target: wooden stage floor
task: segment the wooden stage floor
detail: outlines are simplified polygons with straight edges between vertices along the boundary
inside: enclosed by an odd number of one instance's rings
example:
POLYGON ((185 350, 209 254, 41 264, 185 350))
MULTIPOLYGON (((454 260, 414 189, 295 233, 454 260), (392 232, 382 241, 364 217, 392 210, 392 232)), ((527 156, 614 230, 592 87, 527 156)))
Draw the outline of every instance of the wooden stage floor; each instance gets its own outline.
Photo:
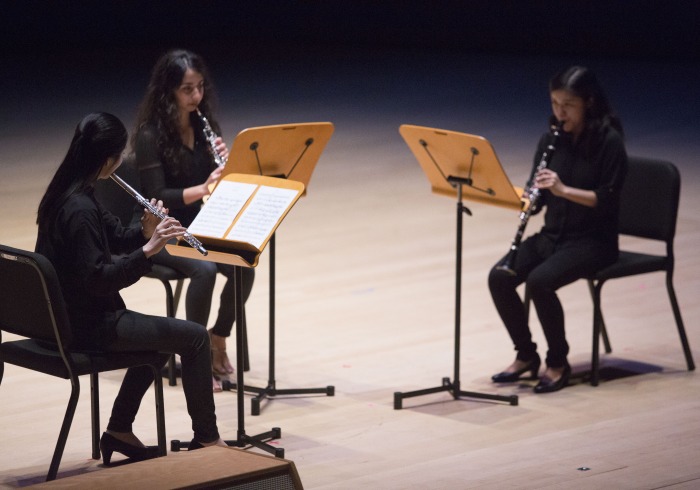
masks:
MULTIPOLYGON (((243 128, 295 122, 332 121, 336 131, 320 160, 304 198, 295 206, 277 234, 277 388, 335 386, 335 395, 279 397, 262 405, 262 415, 253 417, 246 394, 246 431, 253 435, 280 426, 286 458, 294 461, 306 489, 517 489, 546 488, 690 489, 700 487, 700 377, 687 369, 660 273, 611 282, 604 288, 603 305, 614 353, 602 357, 604 381, 594 388, 582 381, 590 363, 592 306, 583 281, 561 289, 574 374, 573 386, 554 394, 534 395, 531 382, 494 387, 489 377, 509 364, 514 353, 489 297, 486 280, 489 268, 506 250, 517 227, 516 212, 467 202, 474 215, 464 221, 461 374, 462 390, 520 396, 518 406, 473 399, 453 400, 447 392, 405 400, 403 410, 393 409, 393 394, 435 386, 453 374, 455 243, 455 201, 432 193, 421 170, 399 135, 398 125, 407 123, 481 135, 491 141, 512 183, 522 186, 548 113, 547 77, 573 62, 589 64, 598 72, 626 126, 629 154, 669 159, 680 167, 683 179, 677 237, 675 286, 696 362, 700 360, 700 264, 697 248, 700 238, 699 104, 696 91, 697 67, 668 62, 472 56, 434 57, 426 53, 384 52, 374 56, 316 57, 247 65, 243 56, 232 65, 218 64, 214 71, 219 92, 222 127, 229 144, 243 128)), ((40 72, 29 65, 18 70, 34 81, 16 86, 22 103, 5 99, 0 134, 0 242, 20 248, 34 248, 36 207, 82 115, 99 109, 116 113, 130 126, 149 71, 141 64, 130 73, 74 72, 79 61, 69 59, 65 78, 32 77, 40 72)), ((7 365, 0 389, 0 488, 22 487, 41 481, 48 467, 68 395, 68 383, 7 365)), ((246 383, 264 387, 268 374, 268 259, 263 254, 247 309, 252 366, 246 383)), ((58 477, 103 469, 101 463, 90 459, 88 380, 84 380, 81 400, 58 477)), ((168 439, 190 440, 191 432, 181 386, 164 389, 168 439)), ((162 286, 145 278, 122 293, 129 308, 152 314, 165 314, 162 286)), ((236 394, 225 392, 214 395, 223 437, 236 438, 236 394)), ((146 396, 134 430, 147 444, 156 441, 151 395, 146 396)), ((105 424, 123 373, 102 376, 101 417, 105 424)), ((546 344, 536 319, 532 328, 542 353, 546 344)), ((623 245, 655 249, 623 240, 623 245)), ((218 281, 213 312, 218 308, 218 281)), ((534 218, 529 233, 540 226, 534 218)))

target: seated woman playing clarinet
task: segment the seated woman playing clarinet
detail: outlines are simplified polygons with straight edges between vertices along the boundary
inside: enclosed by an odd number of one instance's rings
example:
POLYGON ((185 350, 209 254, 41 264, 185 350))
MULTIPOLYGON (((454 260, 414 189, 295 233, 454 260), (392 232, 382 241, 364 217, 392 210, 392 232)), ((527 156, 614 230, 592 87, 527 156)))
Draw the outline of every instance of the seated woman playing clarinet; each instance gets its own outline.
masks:
POLYGON ((516 349, 516 360, 503 371, 491 377, 495 383, 516 382, 527 372, 530 379, 537 379, 541 361, 531 334, 524 308, 516 288, 525 281, 547 340, 546 369, 534 389, 534 393, 546 393, 560 390, 567 385, 571 372, 567 359, 569 347, 565 337, 564 314, 556 290, 612 264, 618 257, 618 216, 620 192, 627 169, 627 159, 621 123, 613 113, 607 98, 595 75, 587 68, 574 66, 554 76, 549 84, 552 113, 549 124, 559 124, 564 132, 554 146, 550 133, 543 135, 539 142, 534 160, 535 166, 526 188, 536 189, 539 196, 533 214, 545 207, 544 224, 540 231, 524 240, 517 248, 517 254, 508 256, 491 269, 489 276, 489 288, 497 310, 516 349), (549 152, 548 165, 540 165, 544 155, 549 152), (503 268, 505 259, 512 263, 503 268))
MULTIPOLYGON (((190 449, 216 444, 227 445, 220 438, 217 428, 213 395, 209 385, 211 366, 209 337, 204 326, 189 321, 141 314, 127 309, 118 291, 135 283, 151 269, 151 258, 161 250, 169 240, 183 235, 185 230, 177 220, 166 216, 161 220, 145 210, 140 225, 129 228, 122 227, 119 219, 101 207, 94 195, 94 184, 99 179, 106 179, 119 167, 127 140, 127 132, 121 121, 111 114, 95 113, 84 117, 78 125, 67 153, 50 183, 38 209, 38 234, 36 251, 49 259, 55 267, 65 299, 71 323, 76 334, 75 343, 82 348, 113 351, 146 349, 179 354, 182 360, 182 383, 194 434, 190 449), (114 258, 112 254, 126 254, 114 258)), ((157 457, 157 446, 144 446, 132 431, 132 425, 143 397, 153 380, 153 372, 149 366, 128 369, 114 404, 108 426, 100 441, 100 447, 105 465, 109 465, 114 451, 121 453, 135 461, 157 457)), ((150 204, 163 213, 162 202, 152 200, 150 204)))

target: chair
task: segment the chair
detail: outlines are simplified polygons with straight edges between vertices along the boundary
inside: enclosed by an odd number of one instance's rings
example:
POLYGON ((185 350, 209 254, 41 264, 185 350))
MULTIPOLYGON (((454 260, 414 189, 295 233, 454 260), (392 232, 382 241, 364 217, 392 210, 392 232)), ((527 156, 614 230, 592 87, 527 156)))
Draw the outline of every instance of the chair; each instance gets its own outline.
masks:
POLYGON ((166 456, 166 442, 163 397, 163 384, 159 372, 166 355, 158 352, 91 352, 74 350, 72 346, 73 335, 57 276, 52 264, 43 255, 0 245, 0 340, 3 330, 25 338, 17 340, 7 340, 0 342, 0 383, 4 372, 4 362, 53 376, 70 380, 72 388, 69 400, 47 476, 47 481, 56 478, 71 425, 76 409, 80 392, 79 376, 90 374, 92 426, 92 459, 100 459, 99 441, 100 435, 98 373, 145 365, 150 366, 154 372, 157 427, 159 455, 166 456))
MULTIPOLYGON (((98 180, 95 186, 95 195, 102 205, 112 213, 119 217, 123 224, 127 225, 141 215, 141 209, 136 209, 138 203, 114 182, 106 180, 98 180)), ((159 280, 165 289, 166 297, 166 316, 175 317, 185 280, 187 276, 176 270, 160 264, 153 264, 152 270, 145 277, 159 280), (176 285, 174 293, 170 281, 175 281, 176 285)), ((119 176, 138 191, 139 187, 138 173, 130 155, 124 161, 117 171, 119 176)), ((167 374, 170 386, 177 386, 177 369, 174 353, 168 361, 167 374)))
MULTIPOLYGON (((606 353, 612 352, 608 337, 601 306, 601 293, 603 285, 609 280, 654 272, 665 272, 666 280, 666 287, 689 371, 695 370, 695 366, 677 300, 673 284, 674 260, 674 241, 680 194, 680 175, 676 167, 668 161, 630 156, 628 172, 621 194, 619 221, 619 234, 656 241, 665 242, 666 254, 658 255, 621 250, 617 262, 586 279, 588 283, 593 302, 593 339, 591 377, 591 385, 595 386, 599 385, 599 340, 602 336, 606 353)), ((528 311, 530 296, 526 290, 525 297, 526 312, 528 311)))

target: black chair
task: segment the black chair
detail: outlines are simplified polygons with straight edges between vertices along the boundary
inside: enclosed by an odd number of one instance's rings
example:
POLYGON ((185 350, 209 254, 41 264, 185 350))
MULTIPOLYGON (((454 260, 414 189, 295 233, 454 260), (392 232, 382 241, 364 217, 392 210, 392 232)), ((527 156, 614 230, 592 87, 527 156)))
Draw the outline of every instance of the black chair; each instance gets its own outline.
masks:
MULTIPOLYGON (((132 198, 115 182, 109 180, 98 180, 95 186, 95 195, 102 205, 112 213, 119 217, 123 224, 127 225, 140 218, 142 211, 136 201, 132 198)), ((166 297, 166 316, 175 317, 185 280, 187 276, 176 270, 160 264, 154 264, 151 271, 145 277, 159 280, 165 289, 166 297), (175 281, 175 289, 174 292, 170 281, 175 281)), ((139 192, 139 183, 138 172, 130 155, 124 161, 117 171, 117 175, 139 192)), ((170 386, 177 385, 178 368, 174 354, 169 359, 166 371, 170 386)))
POLYGON ((127 352, 113 353, 77 351, 72 348, 73 334, 56 273, 51 263, 43 255, 0 245, 0 340, 3 331, 23 337, 18 340, 0 341, 0 383, 4 373, 4 362, 46 374, 70 380, 72 387, 71 393, 47 476, 47 481, 56 477, 78 401, 80 390, 79 376, 89 374, 91 385, 92 440, 92 459, 100 459, 99 441, 100 435, 98 373, 145 365, 152 367, 155 379, 155 394, 159 455, 166 456, 166 441, 163 396, 163 385, 159 370, 168 355, 156 352, 127 352))
MULTIPOLYGON (((630 156, 628 173, 621 194, 621 204, 619 220, 619 233, 623 235, 664 242, 666 251, 665 255, 659 255, 622 250, 616 263, 604 269, 587 279, 593 302, 593 338, 591 376, 590 384, 596 387, 599 383, 599 346, 601 337, 607 354, 612 352, 601 307, 601 293, 603 285, 609 280, 654 272, 665 272, 667 291, 689 371, 695 370, 695 366, 677 300, 673 284, 674 260, 674 242, 680 195, 680 175, 676 167, 668 161, 630 156)), ((529 307, 529 293, 525 291, 525 306, 527 311, 529 307)))

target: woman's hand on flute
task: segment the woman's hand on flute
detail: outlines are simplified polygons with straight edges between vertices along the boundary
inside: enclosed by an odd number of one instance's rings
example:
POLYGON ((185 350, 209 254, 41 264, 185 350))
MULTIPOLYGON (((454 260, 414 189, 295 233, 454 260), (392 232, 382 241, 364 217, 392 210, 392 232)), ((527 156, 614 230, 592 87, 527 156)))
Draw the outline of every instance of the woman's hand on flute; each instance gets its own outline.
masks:
POLYGON ((143 248, 144 253, 148 259, 149 258, 162 250, 169 240, 185 235, 186 229, 174 218, 170 217, 166 217, 156 226, 148 242, 143 248))
MULTIPOLYGON (((150 239, 154 232, 156 227, 160 222, 160 218, 146 208, 145 207, 141 219, 142 233, 145 239, 150 239)), ((162 201, 156 201, 156 199, 151 199, 150 203, 158 212, 163 213, 160 215, 167 215, 168 211, 163 205, 162 201)))

